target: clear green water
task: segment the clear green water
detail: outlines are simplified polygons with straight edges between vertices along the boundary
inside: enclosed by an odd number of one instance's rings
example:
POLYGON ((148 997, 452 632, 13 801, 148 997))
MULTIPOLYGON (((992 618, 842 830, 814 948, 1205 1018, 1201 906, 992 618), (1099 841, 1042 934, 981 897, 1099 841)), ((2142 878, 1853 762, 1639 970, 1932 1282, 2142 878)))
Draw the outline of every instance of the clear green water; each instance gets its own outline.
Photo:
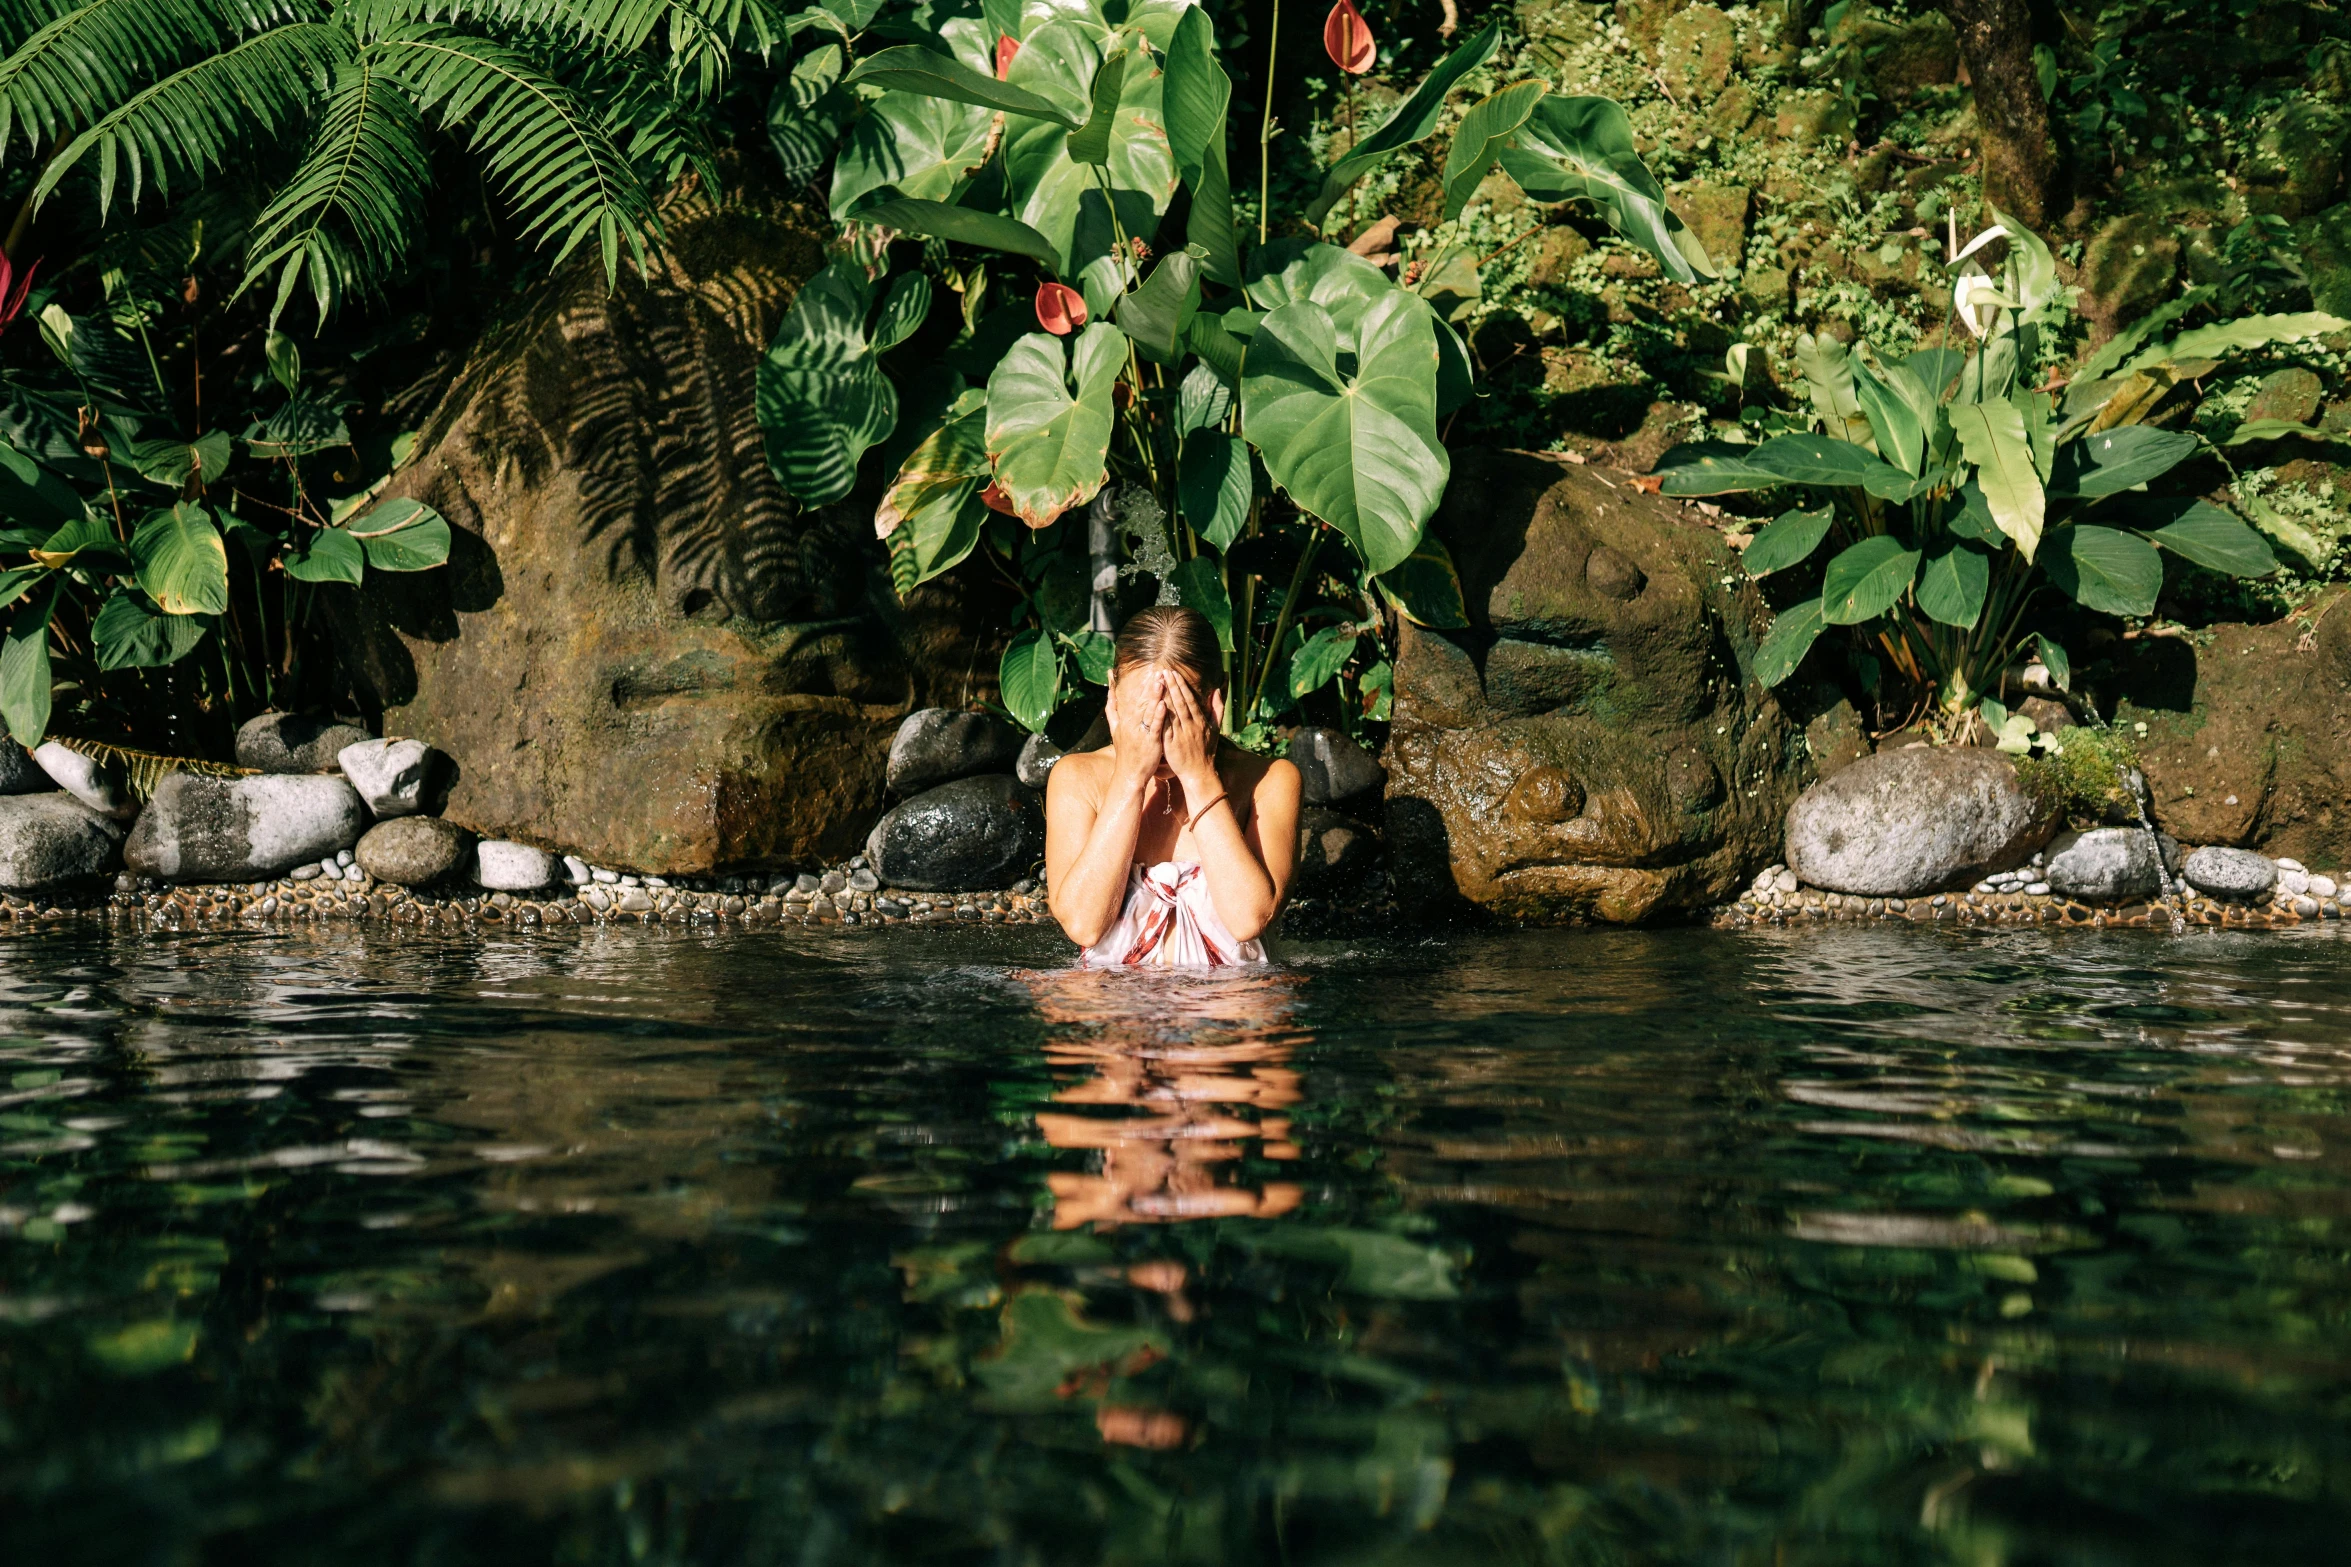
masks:
POLYGON ((1551 932, 1308 946, 1271 977, 1161 981, 1073 974, 1044 932, 954 931, 843 938, 610 932, 436 944, 353 931, 0 941, 0 1554, 21 1563, 1652 1562, 2126 1563, 2330 1559, 2351 1525, 2351 950, 2328 934, 2196 937, 1849 929, 1793 934, 1551 932))

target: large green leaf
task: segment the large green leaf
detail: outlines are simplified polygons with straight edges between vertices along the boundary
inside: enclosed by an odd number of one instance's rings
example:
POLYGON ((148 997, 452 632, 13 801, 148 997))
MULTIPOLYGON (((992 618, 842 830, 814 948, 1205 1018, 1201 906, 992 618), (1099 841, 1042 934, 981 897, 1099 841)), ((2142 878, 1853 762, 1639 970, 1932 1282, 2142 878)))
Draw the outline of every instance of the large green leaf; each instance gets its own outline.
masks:
POLYGON ((1301 507, 1347 536, 1374 574, 1395 566, 1412 553, 1449 477, 1449 459, 1435 428, 1436 341, 1433 315, 1423 300, 1393 288, 1358 316, 1354 332, 1342 335, 1329 310, 1311 300, 1299 300, 1269 312, 1258 325, 1243 371, 1244 432, 1262 453, 1271 476, 1301 507))
MULTIPOLYGON (((1058 266, 1067 275, 1114 248, 1118 235, 1153 235, 1178 182, 1162 105, 1162 73, 1138 55, 1120 77, 1118 106, 1110 119, 1101 163, 1077 161, 1070 153, 1071 132, 1060 123, 1031 117, 1007 121, 1002 156, 1013 216, 1044 235, 1062 259, 1058 266)), ((1055 20, 1033 30, 1009 68, 1010 81, 1078 104, 1086 103, 1104 54, 1075 21, 1055 20)))
POLYGON ((1426 532, 1411 556, 1374 579, 1384 595, 1405 617, 1417 624, 1439 630, 1463 629, 1469 626, 1464 591, 1456 566, 1442 541, 1426 532))
POLYGON ((1178 468, 1178 498, 1185 523, 1220 552, 1229 547, 1247 521, 1253 489, 1249 452, 1243 440, 1219 430, 1200 430, 1186 438, 1178 468))
MULTIPOLYGON (((1218 427, 1224 423, 1236 396, 1235 384, 1203 359, 1192 365, 1179 384, 1175 426, 1178 436, 1188 436, 1196 431, 1218 427)), ((1187 347, 1191 333, 1187 331, 1187 347)))
POLYGON ((222 536, 203 506, 184 500, 168 510, 151 513, 130 541, 137 582, 166 614, 220 614, 228 609, 227 555, 222 536))
POLYGON ((1927 557, 1919 573, 1915 595, 1918 606, 1929 617, 1944 624, 1972 629, 1980 618, 1988 592, 1991 557, 1974 545, 1955 541, 1939 552, 1927 557))
POLYGON ((1055 123, 1068 132, 1082 125, 1085 93, 1034 90, 1034 85, 998 80, 945 53, 914 45, 903 45, 882 50, 859 63, 843 80, 848 85, 864 84, 1055 123))
POLYGON ((2061 527, 2051 531, 2040 561, 2051 581, 2079 603, 2093 610, 2124 617, 2145 616, 2153 611, 2162 587, 2163 569, 2157 549, 2139 536, 2106 527, 2061 527))
POLYGON ((1743 553, 1743 565, 1750 576, 1759 578, 1794 565, 1808 558, 1826 536, 1833 520, 1833 510, 1826 508, 1816 511, 1788 510, 1755 535, 1743 553))
POLYGON ((2146 535, 2155 543, 2200 566, 2235 577, 2258 577, 2273 574, 2280 564, 2267 541, 2239 519, 2204 501, 2195 501, 2173 521, 2146 535))
POLYGON ((1657 464, 1656 475, 1662 479, 1661 494, 1676 497, 1700 497, 1786 487, 1788 481, 1776 471, 1760 466, 1755 460, 1756 447, 1707 441, 1684 443, 1668 451, 1657 464))
POLYGON ((1303 299, 1324 307, 1341 333, 1350 335, 1371 305, 1399 291, 1397 285, 1380 269, 1364 258, 1331 244, 1303 240, 1276 241, 1255 254, 1248 283, 1249 294, 1262 312, 1303 299))
POLYGON ((1307 221, 1318 228, 1336 201, 1357 181, 1388 156, 1429 136, 1442 120, 1446 96, 1461 79, 1491 58, 1499 39, 1501 22, 1498 17, 1462 43, 1407 96, 1380 125, 1351 146, 1350 150, 1327 170, 1321 188, 1306 210, 1307 221))
POLYGON ((320 529, 310 534, 305 548, 299 552, 289 552, 281 558, 286 576, 295 580, 315 583, 336 582, 357 586, 365 579, 365 553, 360 543, 341 527, 320 529))
POLYGON ((210 617, 161 614, 135 590, 123 589, 110 596, 91 620, 92 651, 99 669, 107 671, 135 667, 160 667, 174 663, 198 646, 213 623, 210 617))
POLYGON ((994 476, 1006 502, 1032 529, 1048 526, 1069 508, 1090 501, 1106 479, 1105 462, 1114 422, 1112 388, 1126 360, 1126 337, 1114 325, 1097 322, 1086 327, 1071 345, 1046 332, 1029 334, 1014 344, 989 378, 986 423, 987 445, 994 458, 994 476))
POLYGON ((1165 364, 1179 358, 1184 334, 1200 304, 1201 261, 1185 251, 1175 251, 1161 257, 1140 286, 1120 297, 1113 313, 1116 321, 1146 358, 1165 364))
POLYGON ((1828 336, 1799 333, 1794 345, 1795 357, 1806 382, 1809 400, 1827 435, 1858 444, 1870 443, 1875 437, 1868 415, 1862 407, 1852 351, 1848 346, 1828 336))
POLYGON ((1199 555, 1177 566, 1169 578, 1180 604, 1201 614, 1216 631, 1220 647, 1228 653, 1234 649, 1232 629, 1233 614, 1229 595, 1215 563, 1205 555, 1199 555))
POLYGON ((1900 383, 1907 379, 1900 370, 1891 372, 1891 381, 1883 381, 1855 354, 1847 360, 1857 400, 1867 420, 1880 455, 1913 477, 1924 474, 1931 417, 1924 417, 1904 394, 1900 383))
POLYGON ((886 538, 904 521, 950 492, 972 487, 989 476, 991 465, 986 442, 986 396, 983 390, 967 389, 938 415, 935 427, 907 452, 884 494, 875 516, 876 533, 886 538))
POLYGON ((1061 676, 1059 656, 1048 634, 1032 627, 1015 635, 1000 661, 1000 687, 1005 707, 1015 720, 1032 732, 1041 731, 1057 707, 1061 676))
POLYGON ((1754 449, 1751 462, 1757 467, 1780 476, 1785 482, 1818 487, 1858 487, 1880 498, 1896 500, 1908 499, 1916 486, 1912 477, 1851 442, 1808 433, 1791 433, 1774 437, 1754 449))
POLYGON ((1920 552, 1905 548, 1900 540, 1881 534, 1858 542, 1831 559, 1824 572, 1820 604, 1823 619, 1830 624, 1858 624, 1891 610, 1914 580, 1921 558, 1920 552))
POLYGON ((18 603, 10 618, 4 640, 0 640, 0 718, 18 743, 31 749, 44 740, 51 713, 52 684, 48 646, 50 622, 61 590, 53 581, 49 588, 18 603))
POLYGON ((1094 72, 1089 94, 1090 112, 1085 124, 1067 138, 1067 156, 1074 162, 1103 167, 1108 165, 1110 145, 1130 56, 1124 47, 1115 47, 1108 52, 1094 72))
POLYGON ((2222 358, 2233 352, 2254 350, 2280 343, 2296 342, 2349 329, 2351 323, 2322 311, 2288 314, 2246 316, 2190 331, 2167 343, 2142 351, 2120 369, 2123 375, 2165 363, 2222 358))
POLYGON ((2195 453, 2200 443, 2193 433, 2162 430, 2142 425, 2130 425, 2088 435, 2058 448, 2049 488, 2051 493, 2092 499, 2116 494, 2155 479, 2195 453))
MULTIPOLYGON (((780 78, 768 105, 767 128, 780 170, 788 180, 811 180, 835 154, 842 130, 856 106, 856 98, 838 87, 844 61, 840 44, 826 42, 794 62, 788 74, 780 78)), ((929 99, 908 98, 927 109, 947 107, 929 99)))
POLYGON ((1715 277, 1718 272, 1696 237, 1666 205, 1664 189, 1637 153, 1630 121, 1622 107, 1608 98, 1552 95, 1541 99, 1523 128, 1499 156, 1503 168, 1534 200, 1553 201, 1581 198, 1590 201, 1617 234, 1654 257, 1669 276, 1688 284, 1715 277))
POLYGON ((858 209, 854 220, 906 232, 1026 256, 1057 270, 1061 266, 1061 254, 1044 235, 1016 220, 996 214, 941 202, 908 198, 870 202, 858 209))
POLYGON ((1977 479, 1992 520, 2031 562, 2040 544, 2045 518, 2045 498, 2021 412, 2005 401, 1982 403, 1956 403, 1947 412, 1967 459, 1977 466, 1977 479))
POLYGON ((1227 157, 1227 121, 1232 84, 1215 57, 1214 27, 1200 6, 1185 6, 1166 52, 1162 98, 1170 145, 1179 177, 1193 194, 1186 238, 1204 251, 1207 276, 1230 288, 1240 282, 1239 235, 1233 212, 1227 157))
POLYGON ((981 480, 974 478, 936 490, 903 522, 904 542, 912 569, 912 580, 906 586, 907 592, 961 564, 977 544, 991 512, 980 498, 981 480))
POLYGON ((841 255, 803 284, 757 371, 757 412, 764 430, 769 463, 786 492, 810 507, 842 499, 855 485, 859 458, 896 426, 897 393, 878 366, 866 328, 874 292, 860 265, 841 255))
POLYGON ((1360 634, 1354 625, 1324 627, 1312 636, 1293 654, 1290 664, 1288 689, 1292 698, 1302 698, 1334 679, 1354 652, 1360 634))
POLYGON ((453 541, 449 524, 436 510, 416 500, 399 498, 383 503, 348 525, 348 533, 362 544, 369 568, 393 572, 415 572, 445 564, 453 541))
POLYGON ((1443 169, 1444 221, 1457 220, 1465 206, 1506 145, 1527 123, 1548 90, 1541 81, 1526 81, 1506 87, 1470 106, 1458 124, 1443 169))
POLYGON ((952 201, 979 166, 987 150, 992 117, 984 110, 906 93, 885 93, 850 128, 834 161, 830 190, 830 209, 835 221, 846 221, 860 203, 886 188, 908 198, 952 201))
POLYGON ((1776 687, 1792 675, 1824 629, 1823 606, 1816 598, 1791 606, 1779 614, 1757 650, 1754 671, 1757 679, 1767 687, 1776 687))

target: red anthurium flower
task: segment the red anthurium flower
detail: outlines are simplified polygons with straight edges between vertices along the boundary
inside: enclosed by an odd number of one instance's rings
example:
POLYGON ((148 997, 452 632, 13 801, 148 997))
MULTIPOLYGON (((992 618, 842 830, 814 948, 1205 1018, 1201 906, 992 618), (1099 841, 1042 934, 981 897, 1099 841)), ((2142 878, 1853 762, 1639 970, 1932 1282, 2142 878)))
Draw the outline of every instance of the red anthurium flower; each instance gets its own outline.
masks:
POLYGON ((1084 297, 1076 290, 1058 282, 1047 282, 1040 285, 1035 298, 1035 312, 1040 325, 1047 331, 1059 336, 1066 336, 1087 322, 1088 312, 1084 297))
POLYGON ((1021 48, 1020 41, 1007 35, 998 37, 995 53, 995 74, 998 80, 1008 80, 1009 67, 1021 48))
POLYGON ((1342 70, 1351 74, 1361 74, 1368 71, 1375 61, 1376 47, 1367 23, 1352 0, 1338 0, 1325 21, 1324 42, 1329 56, 1342 70))
POLYGON ((32 280, 40 263, 38 258, 25 268, 21 276, 16 275, 13 265, 5 255, 0 255, 0 330, 4 330, 23 310, 32 280))

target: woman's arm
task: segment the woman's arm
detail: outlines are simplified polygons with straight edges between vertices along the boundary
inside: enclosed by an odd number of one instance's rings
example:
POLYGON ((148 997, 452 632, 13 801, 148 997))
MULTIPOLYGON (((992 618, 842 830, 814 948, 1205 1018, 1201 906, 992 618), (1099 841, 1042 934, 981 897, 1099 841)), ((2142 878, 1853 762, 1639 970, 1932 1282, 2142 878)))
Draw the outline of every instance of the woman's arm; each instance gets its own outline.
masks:
POLYGON ((1230 799, 1215 766, 1217 738, 1194 694, 1170 685, 1166 754, 1182 785, 1211 900, 1229 931, 1240 940, 1256 939, 1278 914, 1294 869, 1301 779, 1296 767, 1286 761, 1273 762, 1251 791, 1247 829, 1242 829, 1238 803, 1230 799))
POLYGON ((1135 712, 1121 715, 1115 697, 1110 705, 1115 744, 1106 762, 1082 771, 1064 760, 1049 773, 1047 792, 1047 867, 1049 907, 1067 936, 1082 947, 1091 947, 1114 925, 1121 912, 1145 805, 1161 755, 1158 730, 1164 715, 1163 701, 1153 693, 1142 693, 1135 712))

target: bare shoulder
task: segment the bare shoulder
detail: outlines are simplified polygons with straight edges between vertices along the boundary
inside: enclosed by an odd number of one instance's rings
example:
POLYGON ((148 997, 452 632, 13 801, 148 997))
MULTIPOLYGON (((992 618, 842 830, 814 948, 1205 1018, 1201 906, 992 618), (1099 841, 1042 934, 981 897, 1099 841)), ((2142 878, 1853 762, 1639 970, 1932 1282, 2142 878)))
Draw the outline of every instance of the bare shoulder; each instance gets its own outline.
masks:
POLYGON ((1096 752, 1079 752, 1065 754, 1057 760, 1048 776, 1047 791, 1048 805, 1058 800, 1079 799, 1098 803, 1112 766, 1112 752, 1104 750, 1096 752))
POLYGON ((1227 746, 1220 759, 1220 773, 1226 779, 1228 788, 1240 790, 1255 798, 1268 792, 1296 794, 1301 785, 1301 778, 1297 768, 1285 758, 1268 758, 1227 746))

